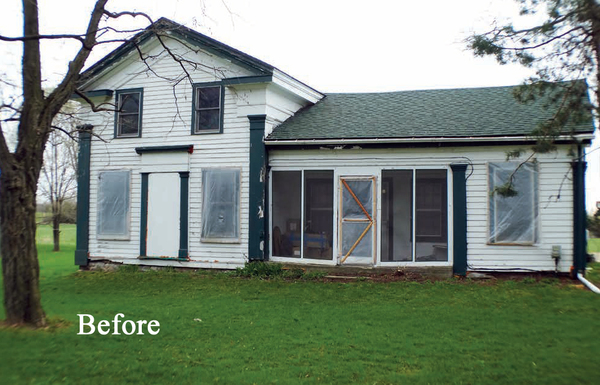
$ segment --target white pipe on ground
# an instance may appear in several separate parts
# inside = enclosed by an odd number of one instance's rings
[[[593,292],[597,294],[600,294],[600,289],[586,279],[585,279],[581,273],[577,273],[577,276],[580,281]]]

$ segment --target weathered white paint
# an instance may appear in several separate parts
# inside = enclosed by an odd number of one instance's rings
[[[176,78],[183,74],[182,68],[167,55],[156,41],[150,40],[141,47],[150,59],[148,63],[157,76],[149,72],[136,53],[113,65],[101,75],[86,84],[83,90],[143,88],[142,132],[140,138],[113,139],[114,125],[114,111],[94,113],[84,107],[81,112],[81,121],[94,126],[95,136],[92,141],[91,158],[90,212],[90,259],[108,259],[115,262],[162,266],[183,266],[199,268],[234,268],[242,266],[247,259],[248,221],[249,123],[247,115],[267,113],[267,131],[312,101],[303,98],[307,90],[293,94],[294,87],[285,90],[264,84],[243,84],[226,87],[224,99],[223,134],[191,135],[192,103],[192,86],[186,79],[175,86],[162,78]],[[155,173],[189,171],[189,262],[139,260],[140,244],[141,172]],[[202,211],[202,195],[201,176],[202,168],[227,167],[241,169],[240,243],[218,243],[200,242]],[[97,177],[99,172],[108,169],[131,170],[131,202],[130,239],[121,241],[99,240],[96,233],[97,207]],[[187,59],[203,64],[195,68],[186,65],[194,83],[209,82],[231,77],[261,75],[205,51],[194,52],[175,41],[167,40],[167,44],[178,53],[185,53]],[[141,147],[194,144],[194,153],[137,154],[134,147]],[[95,101],[114,104],[114,98],[95,98]],[[297,85],[301,91],[305,86]]]
[[[562,257],[559,264],[559,271],[567,272],[572,264],[573,252],[572,240],[573,202],[570,159],[568,155],[569,146],[562,146],[554,153],[536,156],[539,172],[539,236],[536,245],[527,246],[487,245],[488,221],[488,199],[487,162],[505,162],[505,151],[515,148],[507,146],[488,146],[482,147],[370,149],[326,150],[280,150],[272,149],[269,153],[269,163],[273,171],[310,169],[333,170],[337,176],[343,168],[357,168],[369,165],[373,174],[383,169],[446,168],[453,163],[467,163],[471,165],[467,170],[467,233],[469,269],[508,269],[515,270],[524,269],[553,271],[555,266],[551,254],[552,245],[560,245],[562,249]],[[412,263],[388,262],[380,264],[390,266],[434,266],[452,264],[452,253],[450,252],[448,263],[432,262],[416,262]],[[452,182],[450,173],[448,192],[449,210],[449,223],[452,224]],[[448,226],[448,249],[452,251],[452,226]]]
[[[179,248],[180,232],[180,178],[178,173],[153,173],[148,175],[148,205],[147,228],[147,256],[162,257],[177,257]]]
[[[190,153],[181,151],[183,152],[146,153],[142,153],[141,158],[141,172],[145,172],[149,173],[156,172],[184,172],[189,171],[190,165]]]

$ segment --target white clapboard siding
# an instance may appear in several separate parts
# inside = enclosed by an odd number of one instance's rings
[[[267,114],[266,133],[307,104],[273,85],[257,85],[225,88],[223,118],[223,134],[191,135],[192,103],[192,86],[186,78],[175,87],[160,77],[172,78],[181,77],[184,72],[181,67],[165,54],[156,42],[149,42],[141,48],[152,58],[149,63],[158,76],[148,73],[136,54],[132,54],[125,60],[87,86],[88,90],[143,88],[142,138],[114,139],[114,112],[93,113],[84,107],[81,116],[83,122],[94,126],[95,137],[92,142],[91,158],[90,207],[90,259],[95,260],[107,259],[119,263],[220,269],[241,267],[247,260],[248,241],[249,169],[249,127],[248,114]],[[194,144],[194,152],[189,157],[189,262],[158,260],[139,260],[140,242],[141,194],[141,171],[148,172],[148,165],[142,165],[142,156],[135,152],[135,147]],[[241,170],[240,207],[240,240],[236,243],[208,243],[200,241],[202,218],[202,168],[237,168]],[[105,170],[131,170],[130,220],[129,224],[130,236],[128,240],[98,240],[96,231],[98,178],[99,173]],[[195,68],[185,66],[195,83],[212,82],[224,78],[257,75],[251,71],[204,51],[193,52],[176,42],[170,41],[168,45],[178,52],[185,53],[187,59],[203,64]],[[157,165],[158,170],[168,168],[167,164]],[[114,96],[103,102],[114,103]]]
[[[295,151],[277,150],[274,145],[269,153],[269,164],[274,169],[306,169],[311,168],[334,169],[342,167],[365,167],[372,166],[374,172],[379,169],[433,167],[445,168],[454,163],[468,163],[473,166],[467,168],[467,224],[468,264],[470,269],[506,269],[555,270],[554,261],[551,257],[552,245],[561,246],[562,256],[559,266],[560,271],[567,272],[572,264],[573,254],[573,191],[572,187],[570,158],[567,154],[569,148],[562,148],[556,153],[537,156],[539,175],[539,235],[538,244],[531,246],[503,246],[487,244],[488,228],[488,202],[489,198],[487,168],[487,162],[503,162],[510,147],[496,146],[451,148],[429,148],[332,150],[328,149]]]
[[[175,88],[176,101],[173,87],[162,79],[140,73],[141,64],[135,61],[125,64],[99,80],[93,85],[92,89],[112,89],[143,88],[142,138],[114,139],[114,114],[87,114],[85,121],[95,126],[94,131],[102,137],[92,141],[90,201],[90,255],[92,259],[109,259],[115,262],[178,266],[232,268],[242,266],[246,259],[248,231],[248,157],[249,125],[247,117],[237,117],[238,93],[228,88],[225,92],[223,134],[191,135],[192,97],[192,87],[186,80]],[[142,155],[135,153],[135,147],[179,144],[194,144],[194,153],[189,156],[190,183],[189,196],[189,250],[191,262],[182,263],[171,261],[138,261],[140,241],[141,180],[140,176]],[[202,193],[201,184],[201,169],[208,167],[232,167],[241,169],[241,213],[240,242],[233,244],[213,244],[200,242]],[[101,170],[124,169],[131,170],[130,239],[123,241],[98,240],[96,234],[98,174]],[[226,77],[252,75],[249,71],[206,53],[200,52],[189,58],[221,70]],[[152,67],[160,76],[173,77],[181,75],[181,68],[169,58],[163,57],[153,63]],[[199,70],[190,72],[194,82],[208,82],[219,80],[215,73]],[[149,54],[159,54],[160,48],[154,47]]]

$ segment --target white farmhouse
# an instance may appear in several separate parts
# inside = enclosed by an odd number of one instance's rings
[[[519,159],[506,162],[506,151],[531,147],[530,131],[553,114],[540,103],[517,104],[509,87],[346,94],[323,94],[268,64],[167,19],[159,20],[83,73],[78,98],[96,105],[85,112],[80,148],[77,249],[74,262],[83,267],[98,261],[143,265],[230,269],[255,260],[316,265],[430,269],[462,275],[472,270],[493,271],[579,271],[585,268],[584,162],[580,154],[593,137],[593,124],[573,122],[557,140],[557,151],[541,155],[525,151]],[[518,195],[506,198],[494,192],[511,178]],[[583,82],[564,83],[564,87],[586,89]]]

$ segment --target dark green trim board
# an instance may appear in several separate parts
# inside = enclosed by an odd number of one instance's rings
[[[91,140],[91,133],[94,126],[88,125],[78,126],[79,134],[79,146],[77,176],[77,221],[76,238],[75,265],[82,266],[87,266],[89,259],[89,234],[90,174]]]
[[[198,135],[223,133],[224,115],[225,89],[223,81],[216,81],[218,82],[213,82],[197,83],[193,84],[192,105],[191,133],[193,135]],[[204,130],[196,131],[196,111],[197,91],[202,88],[215,87],[220,87],[219,126],[218,130]]]
[[[189,180],[189,172],[179,172],[180,178],[180,245],[178,255],[179,258],[187,259],[189,257],[188,248],[188,224]]]
[[[468,165],[464,164],[451,164],[453,187],[453,273],[456,275],[465,276],[467,271],[467,218],[466,181],[465,174]]]
[[[266,221],[266,170],[267,165],[266,158],[266,149],[264,141],[264,137],[266,122],[266,115],[247,115],[250,122],[250,145],[249,188],[249,226],[248,257],[250,261],[259,260],[264,260],[266,253],[267,236]]]
[[[273,77],[274,76],[270,75],[250,76],[236,77],[230,78],[226,78],[222,79],[222,84],[225,85],[251,84],[264,83],[271,82]]]
[[[115,107],[116,105],[114,116],[114,138],[120,138],[118,139],[129,138],[138,138],[142,136],[142,125],[143,117],[142,119],[143,111],[143,88],[135,88],[133,89],[124,89],[115,91]],[[123,94],[127,94],[130,93],[140,93],[139,102],[138,132],[138,135],[118,135],[118,127],[119,105],[118,107],[119,100],[119,96]]]
[[[111,97],[115,91],[106,89],[101,89],[99,90],[94,90],[83,92],[83,94],[89,98],[102,97]],[[83,100],[83,98],[77,94],[72,94],[71,99],[79,100]]]
[[[140,257],[145,257],[146,255],[147,227],[148,201],[148,181],[149,173],[141,173],[141,202],[140,225]]]
[[[161,152],[159,153],[168,152],[184,152],[193,153],[194,148],[192,144],[188,145],[184,145],[162,146],[140,147],[136,147],[135,150],[137,154],[150,153],[154,153]]]
[[[572,273],[574,279],[578,273],[585,274],[587,258],[586,222],[585,199],[585,171],[588,164],[584,161],[579,160],[572,162],[573,176],[573,192],[574,196],[573,205],[573,246],[574,250],[573,259],[573,268]]]

